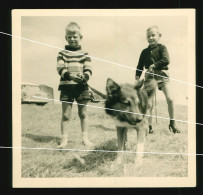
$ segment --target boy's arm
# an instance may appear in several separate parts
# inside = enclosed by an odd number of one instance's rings
[[[58,74],[63,78],[66,78],[64,79],[70,80],[70,74],[65,65],[65,63],[63,59],[62,55],[59,51],[59,53],[57,57],[57,68],[56,66]]]
[[[161,45],[159,49],[160,49],[161,57],[161,59],[154,63],[154,68],[155,70],[159,70],[163,68],[163,67],[168,65],[170,62],[169,55],[167,49],[164,45]]]
[[[88,81],[92,75],[92,71],[91,58],[90,57],[86,57],[85,62],[84,60],[84,64],[83,73],[86,81]]]
[[[136,74],[135,75],[135,79],[139,79],[141,76],[144,66],[144,52],[142,51],[140,55],[140,56],[137,67]]]

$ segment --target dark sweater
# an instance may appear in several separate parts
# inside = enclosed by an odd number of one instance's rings
[[[164,45],[160,44],[158,44],[153,48],[150,47],[150,46],[142,51],[140,56],[136,72],[136,76],[141,76],[142,72],[145,66],[145,69],[149,69],[149,66],[153,64],[155,65],[154,71],[155,70],[168,70],[169,60],[169,55],[167,49]]]

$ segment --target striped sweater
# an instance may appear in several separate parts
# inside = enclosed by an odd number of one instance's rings
[[[61,86],[74,84],[78,84],[72,80],[67,80],[64,78],[64,74],[67,72],[72,73],[70,74],[76,75],[79,73],[84,74],[82,73],[87,73],[89,76],[89,78],[92,74],[91,59],[89,58],[91,57],[85,56],[89,54],[83,51],[82,52],[81,46],[78,46],[78,47],[74,49],[66,45],[65,48],[65,50],[60,51],[57,57],[57,71],[60,76],[61,76],[59,86],[59,91],[61,88]]]

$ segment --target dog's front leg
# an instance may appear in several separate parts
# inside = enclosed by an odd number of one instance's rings
[[[125,144],[127,137],[127,128],[125,127],[117,127],[117,131],[118,143],[118,151],[123,151],[125,148]]]
[[[127,141],[127,128],[125,127],[117,127],[117,131],[118,145],[118,151],[122,151],[125,149],[126,139]],[[122,161],[122,153],[120,152],[118,152],[117,159],[117,161],[118,163]]]
[[[137,131],[137,142],[136,153],[137,151],[135,161],[136,165],[138,165],[142,164],[142,158],[144,154],[143,151],[144,153],[144,148],[145,138],[146,132],[145,128],[138,128]]]

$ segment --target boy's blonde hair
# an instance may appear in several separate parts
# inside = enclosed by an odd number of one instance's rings
[[[161,34],[157,25],[152,25],[147,28],[147,32],[151,30],[152,29],[157,29],[158,33]]]
[[[68,32],[76,32],[80,34],[81,36],[81,29],[79,25],[75,22],[71,22],[66,26],[65,31],[66,35]]]

